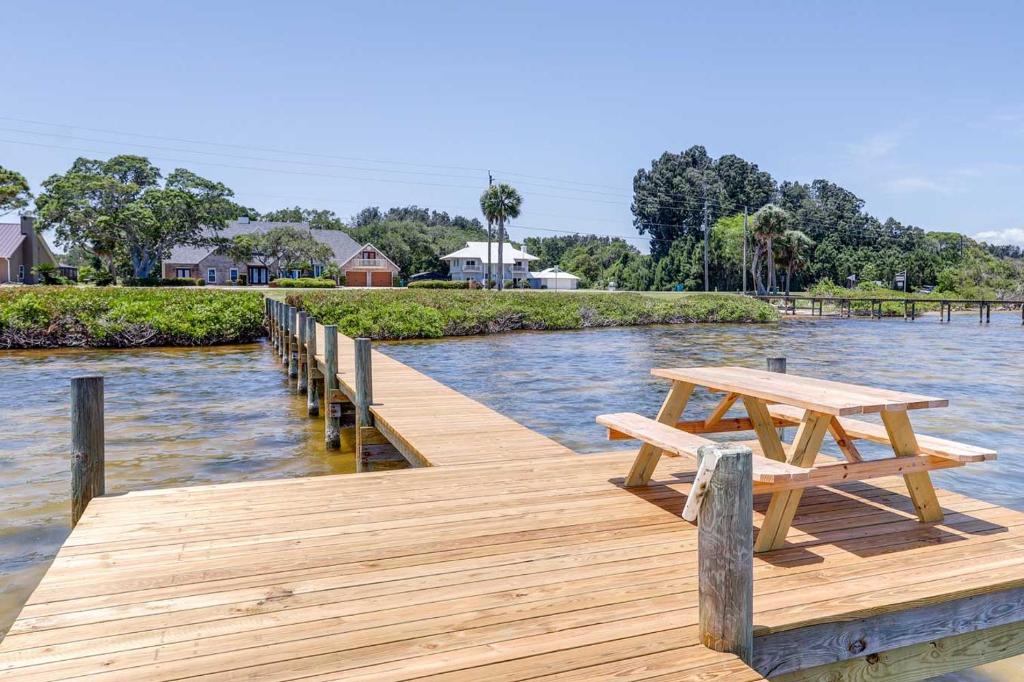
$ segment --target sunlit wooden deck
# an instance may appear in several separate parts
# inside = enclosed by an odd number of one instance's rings
[[[679,518],[690,475],[682,460],[662,460],[651,488],[631,491],[619,486],[633,454],[625,453],[139,492],[94,500],[0,648],[0,672],[9,680],[130,680],[221,679],[400,680],[416,678],[482,680],[563,679],[756,680],[762,677],[733,657],[703,648],[696,642],[696,529]],[[946,521],[934,527],[918,523],[901,479],[809,490],[784,549],[755,558],[755,628],[760,637],[818,623],[849,620],[1024,584],[1024,514],[940,490]]]

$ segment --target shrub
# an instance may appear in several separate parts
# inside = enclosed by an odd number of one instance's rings
[[[274,288],[335,288],[335,281],[325,278],[278,278],[269,283],[269,287]]]
[[[42,289],[24,288],[0,290],[0,348],[55,347],[129,347],[171,345],[185,346],[248,342],[263,337],[264,296],[255,292],[141,289],[104,287],[54,287]]]
[[[771,306],[748,297],[725,294],[697,294],[662,298],[633,293],[508,291],[490,292],[476,290],[438,291],[427,288],[411,288],[404,290],[352,290],[288,295],[288,303],[307,311],[323,324],[336,324],[341,332],[350,336],[363,335],[379,339],[430,338],[493,333],[518,330],[570,329],[667,323],[703,322],[765,322],[777,320],[779,315]]]
[[[420,280],[408,283],[408,288],[433,289],[470,289],[470,280],[463,281],[443,280]]]
[[[206,281],[202,278],[164,278],[154,277],[152,278],[129,278],[124,281],[124,285],[130,287],[175,287],[186,286],[190,287],[197,286],[206,286]]]

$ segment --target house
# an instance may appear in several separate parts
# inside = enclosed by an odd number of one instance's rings
[[[471,280],[482,284],[487,276],[487,242],[468,242],[464,248],[441,257],[441,260],[449,263],[450,277],[453,281],[464,281]],[[492,279],[496,281],[502,272],[505,284],[514,286],[526,281],[530,275],[528,263],[538,258],[514,247],[508,242],[504,243],[502,255],[504,262],[500,267],[498,263],[498,243],[492,242],[491,249]]]
[[[311,229],[307,223],[289,222],[251,221],[245,217],[235,221],[230,221],[224,229],[208,234],[223,239],[231,239],[239,235],[260,232],[279,227],[291,227],[308,231],[317,241],[330,247],[335,256],[329,262],[336,264],[345,277],[348,286],[390,287],[399,271],[399,267],[372,244],[359,244],[346,233],[339,230],[327,230]],[[162,264],[162,273],[164,278],[202,278],[209,284],[241,283],[255,285],[266,285],[273,278],[280,276],[298,277],[304,274],[320,277],[328,263],[315,263],[307,272],[279,270],[277,263],[264,264],[257,261],[246,263],[236,262],[229,256],[218,252],[215,246],[178,246]]]
[[[530,283],[532,288],[542,288],[552,290],[574,290],[578,288],[579,279],[578,277],[555,266],[536,272],[530,272]]]
[[[42,263],[49,263],[56,267],[60,265],[44,239],[36,232],[32,216],[21,216],[20,223],[0,223],[0,283],[20,282],[27,284],[37,283],[37,278],[33,273],[33,268]]]

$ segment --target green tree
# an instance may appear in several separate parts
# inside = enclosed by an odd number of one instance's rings
[[[307,209],[296,206],[294,207],[275,210],[260,216],[261,220],[277,222],[307,222],[311,229],[327,229],[340,230],[345,228],[343,221],[332,211],[324,209]]]
[[[15,210],[27,207],[32,197],[29,185],[25,177],[19,173],[0,166],[0,217]]]
[[[788,296],[791,290],[791,282],[794,274],[804,267],[807,262],[807,252],[813,245],[813,240],[800,230],[789,229],[784,232],[778,244],[777,258],[780,265],[786,270],[785,292]]]
[[[773,204],[768,204],[760,209],[754,214],[752,222],[752,229],[755,246],[751,265],[751,269],[756,291],[762,294],[768,291],[773,291],[777,288],[775,262],[775,241],[783,236],[792,221],[791,215],[785,210]],[[762,265],[767,272],[766,285],[761,277]]]
[[[488,188],[481,196],[480,200],[481,210],[489,222],[497,223],[498,229],[497,235],[498,247],[498,262],[499,274],[497,278],[497,288],[500,290],[504,288],[503,246],[505,239],[505,225],[508,220],[517,218],[520,214],[522,202],[522,198],[518,191],[510,185],[505,183],[499,183]]]
[[[303,270],[312,270],[313,263],[327,263],[334,255],[330,247],[316,240],[307,230],[294,227],[282,226],[255,232],[237,235],[232,239],[222,244],[219,250],[236,261],[246,263],[255,262],[268,268],[274,266],[280,272],[294,269]]]
[[[202,245],[210,241],[208,231],[218,231],[240,208],[229,199],[234,194],[223,184],[205,179],[185,169],[175,169],[163,183],[159,169],[142,156],[120,155],[106,161],[78,158],[64,175],[52,175],[43,184],[43,192],[36,201],[41,227],[54,229],[57,243],[71,248],[78,247],[100,258],[113,275],[117,261],[125,261],[134,277],[143,278],[151,276],[160,260],[176,245]]]

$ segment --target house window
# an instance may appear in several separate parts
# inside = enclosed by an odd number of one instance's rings
[[[323,266],[318,264],[314,264],[313,269],[313,276],[318,279],[322,274],[323,270]]]
[[[24,281],[25,273],[25,266],[22,264],[23,265],[19,265],[19,273],[18,280],[20,281]]]
[[[231,268],[229,272],[230,276],[230,281],[233,282],[237,282],[238,280],[238,269],[234,268]]]
[[[176,268],[175,273],[175,278],[187,278],[191,277],[191,272],[190,268]]]
[[[216,274],[216,270],[213,268],[209,268],[207,274],[207,283],[213,284],[217,282]]]
[[[378,258],[376,252],[372,250],[364,250],[361,255],[361,258],[370,260]]]
[[[465,266],[470,267],[476,266],[476,261],[472,259],[467,259],[465,262]]]

